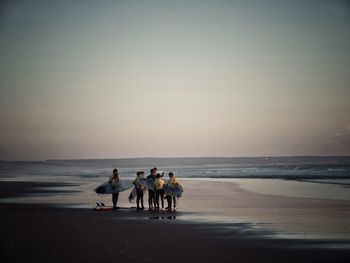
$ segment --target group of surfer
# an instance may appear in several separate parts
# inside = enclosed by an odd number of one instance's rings
[[[162,178],[165,172],[159,174],[157,167],[155,167],[150,170],[150,174],[146,178],[151,187],[147,187],[141,182],[144,177],[144,172],[139,170],[136,174],[136,178],[133,182],[136,192],[136,196],[137,210],[141,210],[145,209],[143,199],[144,193],[148,188],[148,203],[150,211],[155,210],[176,210],[176,196],[168,195],[164,193],[164,186],[167,185],[174,187],[179,186],[179,182],[172,172],[169,173],[169,179],[166,183]],[[109,179],[109,181],[112,185],[114,189],[120,180],[118,170],[114,169],[112,174]],[[113,192],[112,197],[113,209],[118,209],[117,205],[119,194],[119,192]],[[166,199],[168,206],[164,209],[164,199]],[[129,200],[133,199],[133,191],[129,195]]]

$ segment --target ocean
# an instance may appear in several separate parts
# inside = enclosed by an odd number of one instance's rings
[[[98,195],[93,191],[97,186],[106,181],[112,173],[113,168],[118,168],[121,180],[133,180],[137,171],[142,170],[147,175],[150,168],[156,167],[165,173],[174,172],[184,189],[183,195],[178,201],[177,220],[187,220],[199,222],[233,224],[247,223],[262,231],[271,230],[274,234],[282,237],[350,240],[349,216],[350,188],[350,157],[241,157],[239,158],[146,158],[90,160],[51,160],[31,162],[5,161],[0,162],[0,181],[35,182],[49,182],[53,186],[41,188],[40,193],[24,194],[0,199],[0,203],[13,203],[46,204],[74,208],[92,209],[98,201],[111,206],[111,195]],[[118,205],[129,210],[136,205],[128,202],[129,190],[120,193]],[[149,212],[143,213],[145,220],[150,217]],[[144,201],[147,208],[147,193]]]
[[[0,161],[0,178],[25,178],[29,179],[37,177],[45,178],[49,179],[54,176],[60,176],[80,178],[97,178],[106,177],[111,174],[113,168],[119,169],[120,175],[124,177],[133,177],[137,171],[142,170],[147,175],[150,168],[156,166],[160,171],[169,172],[174,172],[178,177],[185,178],[267,178],[290,179],[343,179],[350,178],[350,156],[334,157],[306,156],[308,157],[244,157],[222,158],[141,158],[119,159],[63,160],[53,160],[26,162],[24,161]]]

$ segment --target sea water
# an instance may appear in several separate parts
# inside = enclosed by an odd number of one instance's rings
[[[85,188],[78,191],[93,190],[88,187],[94,187],[108,179],[114,168],[118,168],[121,178],[130,179],[134,178],[137,171],[144,171],[147,176],[150,168],[155,167],[164,172],[166,178],[168,172],[172,172],[179,178],[186,180],[192,179],[205,180],[234,181],[247,190],[261,193],[311,198],[350,199],[350,157],[318,157],[310,156],[306,157],[253,157],[219,158],[150,158],[71,160],[51,160],[31,162],[11,161],[0,161],[0,180],[33,181],[53,182],[82,184]],[[265,179],[271,179],[267,184]],[[318,185],[313,185],[309,183],[317,183]]]
[[[169,172],[174,172],[178,177],[187,178],[272,178],[295,179],[341,179],[350,178],[350,157],[247,157],[225,158],[143,158],[121,159],[79,160],[50,160],[35,162],[12,162],[0,161],[0,178],[32,178],[36,177],[46,179],[55,176],[82,178],[97,178],[106,177],[111,174],[112,168],[118,168],[121,176],[127,177],[131,177],[135,175],[136,171],[143,170],[147,176],[149,170],[153,167],[158,167],[160,171]]]
[[[227,158],[148,158],[81,160],[51,160],[31,162],[14,161],[10,162],[4,161],[0,162],[0,180],[33,181],[68,183],[79,184],[69,190],[76,190],[80,192],[76,201],[84,201],[84,192],[87,204],[95,198],[93,190],[97,185],[107,180],[115,167],[119,169],[120,177],[129,180],[135,177],[136,171],[144,171],[147,176],[150,168],[155,167],[164,172],[166,178],[168,172],[174,172],[177,177],[183,180],[206,180],[237,183],[243,189],[263,194],[269,194],[296,197],[343,200],[350,200],[350,157],[321,157],[310,156],[306,157],[249,157]],[[65,198],[59,196],[60,202],[64,202]]]
[[[251,223],[255,226],[264,226],[272,224],[281,233],[299,237],[304,235],[308,237],[350,239],[349,219],[350,203],[350,157],[268,157],[248,158],[147,158],[125,159],[91,160],[51,160],[36,162],[0,162],[0,180],[13,181],[31,181],[69,183],[74,184],[54,190],[70,190],[69,192],[40,194],[29,196],[2,199],[1,202],[45,203],[69,205],[75,207],[91,208],[97,202],[111,203],[110,196],[98,196],[94,193],[93,189],[108,179],[114,167],[118,169],[122,180],[131,180],[135,177],[136,171],[142,170],[147,175],[150,168],[156,166],[160,171],[164,171],[167,179],[167,172],[174,172],[184,187],[183,197],[179,201],[179,210],[183,212],[177,219],[211,222],[242,223]],[[118,205],[126,207],[135,206],[129,203],[127,198],[130,191],[126,191],[120,194]]]

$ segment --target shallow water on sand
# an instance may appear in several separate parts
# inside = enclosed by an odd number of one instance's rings
[[[232,224],[249,223],[256,230],[269,235],[292,238],[325,239],[333,239],[350,240],[350,191],[348,179],[336,180],[301,181],[274,179],[211,179],[207,178],[195,179],[185,178],[181,180],[184,190],[183,196],[178,201],[178,209],[177,216],[171,220],[188,220],[200,222],[223,223],[229,228]],[[102,202],[111,205],[110,196],[98,196],[92,190],[101,183],[101,178],[91,178],[52,176],[44,178],[39,176],[30,178],[31,181],[44,181],[73,183],[78,185],[60,187],[57,189],[70,191],[61,193],[45,193],[13,198],[1,199],[1,202],[46,203],[83,208],[92,208],[96,202]],[[134,208],[135,204],[130,204],[127,199],[130,191],[120,193],[118,205],[122,207]],[[145,219],[153,218],[166,220],[168,215],[158,214],[143,211]],[[14,177],[5,179],[12,181],[21,181],[29,178]],[[145,204],[147,204],[147,195],[145,195]],[[122,178],[127,181],[133,178]]]
[[[232,179],[227,182],[233,182],[238,184],[243,189],[257,193],[282,196],[304,198],[322,199],[335,200],[350,200],[350,179],[318,180],[293,180],[271,179]]]

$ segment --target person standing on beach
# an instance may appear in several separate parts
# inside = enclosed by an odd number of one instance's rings
[[[176,209],[176,196],[173,196],[167,195],[167,199],[168,207],[166,209],[170,211],[171,211],[172,207],[172,202],[173,200],[174,212]],[[179,183],[178,179],[174,176],[173,172],[170,172],[169,175],[169,180],[168,184],[175,187],[179,185]]]
[[[139,180],[144,177],[144,173],[143,171],[139,171],[138,173],[137,171],[137,176],[133,183],[135,186],[137,194],[137,210],[144,209],[144,205],[143,201],[144,191],[145,190],[144,186],[139,183]],[[141,200],[141,207],[139,204]]]
[[[152,173],[153,178],[153,182],[155,181],[158,173],[158,169],[159,168],[155,167],[153,169],[153,175]],[[153,203],[153,207],[156,208],[156,191],[154,187],[154,192]]]
[[[108,182],[112,184],[113,191],[112,196],[113,209],[117,209],[117,205],[119,194],[119,192],[116,192],[116,186],[119,182],[120,180],[119,176],[118,171],[117,169],[113,169],[113,173],[110,177]]]
[[[165,180],[161,179],[161,175],[158,173],[154,182],[155,191],[156,193],[156,209],[158,210],[160,209],[159,204],[159,197],[161,200],[161,206],[163,211],[164,209],[164,190],[163,192],[164,181]]]
[[[148,200],[149,210],[153,210],[153,202],[154,194],[154,190],[153,190],[149,188],[148,189]],[[153,180],[153,168],[152,170],[151,168],[150,173],[146,178],[148,181],[152,182]]]
[[[156,207],[155,200],[155,193],[154,189],[148,189],[148,193],[149,199],[148,197],[149,210],[154,210],[152,209]],[[150,181],[153,186],[156,178],[157,170],[158,170],[155,166],[154,168],[150,170],[150,175],[148,175],[146,179]]]

